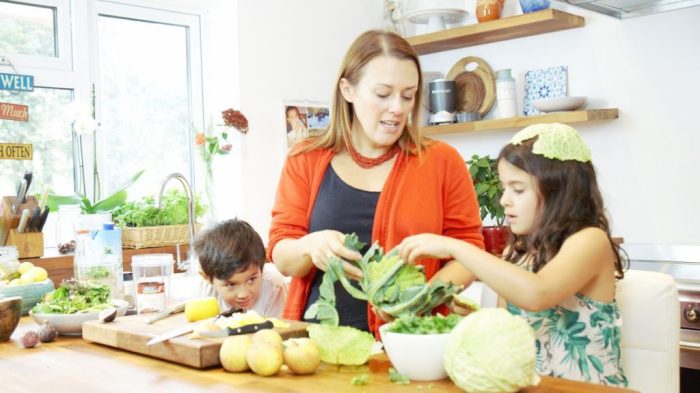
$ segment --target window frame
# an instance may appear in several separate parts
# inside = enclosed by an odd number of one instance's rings
[[[73,55],[71,27],[72,27],[71,18],[72,9],[70,0],[28,0],[22,1],[6,0],[5,2],[19,5],[51,8],[55,8],[56,12],[54,22],[57,56],[55,57],[37,56],[22,54],[10,54],[5,56],[11,59],[12,64],[17,68],[34,68],[38,69],[72,71],[73,67]]]

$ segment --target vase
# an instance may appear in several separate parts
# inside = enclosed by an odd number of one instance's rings
[[[481,23],[488,21],[499,19],[503,8],[504,0],[477,0],[475,12],[477,20]]]
[[[523,13],[529,13],[538,11],[549,8],[550,2],[549,0],[519,0]]]
[[[484,238],[485,250],[490,253],[500,257],[504,251],[510,232],[508,226],[488,226],[482,228],[482,234]]]

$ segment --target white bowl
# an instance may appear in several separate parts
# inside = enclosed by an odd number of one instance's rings
[[[87,313],[65,314],[35,314],[30,310],[29,315],[39,324],[46,320],[52,325],[59,334],[64,335],[82,335],[82,323],[84,322],[92,320],[97,320],[100,312],[96,311]],[[117,309],[117,316],[124,316],[129,305],[126,301],[114,299],[112,302]]]
[[[448,377],[444,367],[444,354],[450,333],[438,334],[410,334],[389,332],[390,323],[380,326],[380,335],[387,355],[396,371],[414,381],[429,381],[442,379]]]
[[[533,106],[538,110],[542,112],[572,111],[582,107],[586,103],[587,97],[558,97],[556,98],[551,98],[541,99],[533,101]]]

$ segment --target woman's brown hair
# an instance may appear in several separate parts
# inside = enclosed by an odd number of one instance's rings
[[[606,232],[609,241],[615,252],[615,262],[616,276],[621,279],[624,275],[623,268],[625,262],[618,245],[613,242],[610,234],[609,223],[606,217],[602,196],[597,183],[595,170],[591,162],[581,162],[573,160],[556,160],[532,153],[532,146],[538,137],[534,137],[518,145],[508,144],[500,152],[498,160],[503,160],[533,176],[537,182],[540,199],[541,211],[536,231],[527,235],[514,235],[510,238],[505,259],[516,264],[527,256],[530,261],[532,271],[537,272],[558,253],[564,241],[570,236],[586,227],[596,227]]]
[[[340,90],[340,82],[343,77],[352,85],[356,85],[360,79],[365,66],[373,59],[379,56],[386,55],[399,59],[413,61],[418,72],[418,83],[414,101],[414,106],[411,112],[409,121],[399,140],[399,145],[402,150],[417,155],[427,142],[423,136],[419,123],[420,111],[423,92],[421,69],[417,53],[408,42],[397,34],[380,30],[371,30],[362,34],[355,40],[346,53],[335,83],[331,113],[331,121],[327,131],[321,137],[311,138],[310,142],[297,144],[290,154],[294,155],[318,148],[329,148],[337,152],[351,142],[351,134],[353,119],[353,104],[345,100]]]

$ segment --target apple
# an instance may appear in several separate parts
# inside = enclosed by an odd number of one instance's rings
[[[289,339],[283,342],[284,347],[283,356],[285,363],[294,374],[304,375],[314,373],[320,365],[320,354],[317,346],[310,338],[298,338],[296,339]]]
[[[219,354],[221,364],[226,371],[235,372],[240,372],[247,371],[249,368],[246,357],[248,351],[252,343],[251,335],[237,335],[228,337],[222,344]]]
[[[268,342],[255,342],[254,339],[247,352],[246,358],[248,365],[253,372],[261,376],[271,376],[277,373],[280,369],[283,363],[283,354],[281,344],[279,346]]]
[[[283,340],[280,334],[274,330],[270,329],[264,329],[258,331],[252,335],[252,339],[253,343],[267,343],[271,345],[279,348],[280,354],[282,351],[282,346]]]

